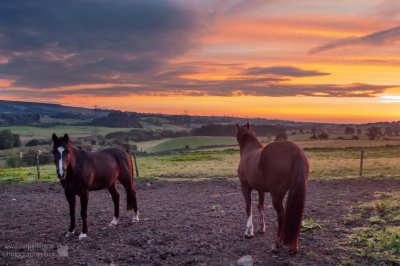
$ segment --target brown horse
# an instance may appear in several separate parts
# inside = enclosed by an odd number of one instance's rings
[[[79,240],[83,239],[87,237],[87,208],[89,195],[89,191],[95,190],[99,190],[107,188],[111,195],[114,205],[114,216],[109,226],[115,226],[118,224],[119,212],[119,194],[116,187],[117,178],[125,189],[127,197],[127,207],[128,211],[133,210],[132,222],[138,222],[139,218],[133,172],[133,167],[131,157],[126,151],[116,148],[104,148],[94,152],[89,152],[80,148],[75,147],[66,133],[63,137],[58,137],[54,134],[52,135],[53,145],[53,151],[55,163],[57,170],[57,175],[63,187],[69,204],[70,216],[70,225],[65,237],[68,237],[74,233],[75,221],[75,209],[76,195],[80,196],[81,210],[81,216],[83,225]]]
[[[277,252],[282,249],[284,245],[289,247],[290,252],[298,253],[298,240],[305,203],[306,185],[308,177],[309,167],[308,160],[302,149],[293,143],[288,141],[280,141],[274,142],[266,146],[262,145],[250,127],[248,122],[246,126],[240,127],[237,124],[237,138],[240,148],[240,161],[238,171],[242,192],[246,202],[247,222],[245,233],[246,238],[254,235],[253,230],[251,200],[251,192],[253,189],[258,191],[259,197],[258,209],[260,213],[260,231],[265,234],[264,211],[264,192],[270,192],[274,209],[276,210],[278,223],[278,228],[275,246],[273,248],[273,252]],[[283,199],[288,190],[289,191],[286,203],[286,208],[283,207]]]

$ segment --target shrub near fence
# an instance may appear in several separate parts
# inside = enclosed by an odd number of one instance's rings
[[[30,166],[34,166],[38,164],[51,164],[53,161],[53,155],[49,153],[43,153],[36,151],[27,151],[29,152],[23,154],[17,155],[10,157],[7,158],[6,163],[7,166],[12,168],[17,167]]]

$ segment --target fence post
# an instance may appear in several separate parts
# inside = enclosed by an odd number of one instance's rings
[[[133,152],[134,163],[136,172],[136,176],[139,177],[139,172],[137,164],[136,155],[136,154],[137,153]]]
[[[40,179],[40,164],[39,159],[40,153],[41,152],[37,151],[36,158],[37,174],[37,179]]]
[[[360,168],[359,173],[360,177],[363,177],[363,164],[364,156],[364,152],[362,149],[361,153],[360,164]]]

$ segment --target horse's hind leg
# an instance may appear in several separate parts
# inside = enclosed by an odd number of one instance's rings
[[[259,232],[264,234],[265,232],[266,234],[266,229],[264,217],[264,206],[265,192],[258,191],[259,196],[259,200],[258,207],[260,218],[260,225]]]
[[[241,185],[242,193],[244,197],[246,205],[246,209],[247,219],[246,229],[244,235],[246,237],[250,237],[254,236],[254,232],[252,218],[252,213],[251,198],[251,194],[252,188],[246,183],[242,183]]]
[[[114,205],[114,216],[112,220],[109,225],[110,226],[115,226],[118,224],[119,214],[119,204],[120,196],[118,192],[116,187],[116,183],[115,183],[109,187],[108,190],[110,193],[111,194]]]
[[[283,245],[283,228],[284,214],[283,199],[284,195],[280,195],[272,194],[271,192],[271,195],[273,206],[277,214],[278,225],[278,229],[277,233],[275,246],[272,250],[273,252],[277,252],[282,249]]]
[[[128,174],[125,178],[121,178],[119,179],[125,189],[127,198],[127,208],[128,212],[132,210],[133,209],[132,223],[133,222],[138,222],[139,220],[139,213],[137,205],[137,200],[135,187],[134,186],[132,177]]]
[[[79,236],[79,240],[85,239],[87,236],[88,227],[87,226],[87,210],[89,195],[89,191],[85,189],[80,192],[81,214],[82,222],[82,231],[80,235]]]

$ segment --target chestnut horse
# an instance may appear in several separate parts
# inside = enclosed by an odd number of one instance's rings
[[[127,197],[127,207],[128,211],[133,210],[132,222],[139,222],[139,214],[137,206],[136,191],[135,191],[132,161],[129,153],[121,149],[115,148],[104,148],[94,152],[89,152],[80,148],[75,147],[66,133],[63,137],[58,137],[54,134],[52,135],[53,145],[53,153],[58,177],[64,189],[65,195],[69,203],[70,217],[70,226],[65,236],[68,237],[74,233],[75,221],[75,209],[76,195],[80,196],[82,225],[82,231],[78,239],[81,240],[87,237],[87,208],[89,195],[89,191],[95,190],[99,190],[107,188],[111,195],[114,205],[114,216],[109,226],[115,226],[118,224],[119,212],[119,194],[116,187],[117,178],[125,189]]]
[[[305,203],[306,185],[308,177],[309,167],[308,160],[301,148],[289,141],[276,141],[266,146],[262,145],[248,123],[244,127],[237,126],[237,138],[240,148],[240,160],[238,171],[242,192],[246,203],[247,223],[245,233],[246,238],[254,236],[252,219],[251,196],[252,189],[258,191],[259,197],[258,209],[260,213],[260,232],[265,233],[264,212],[264,192],[270,192],[273,206],[277,214],[278,228],[275,245],[272,251],[277,252],[285,246],[289,246],[289,252],[298,253],[298,240]],[[283,207],[283,202],[284,196],[288,192],[286,208]]]

